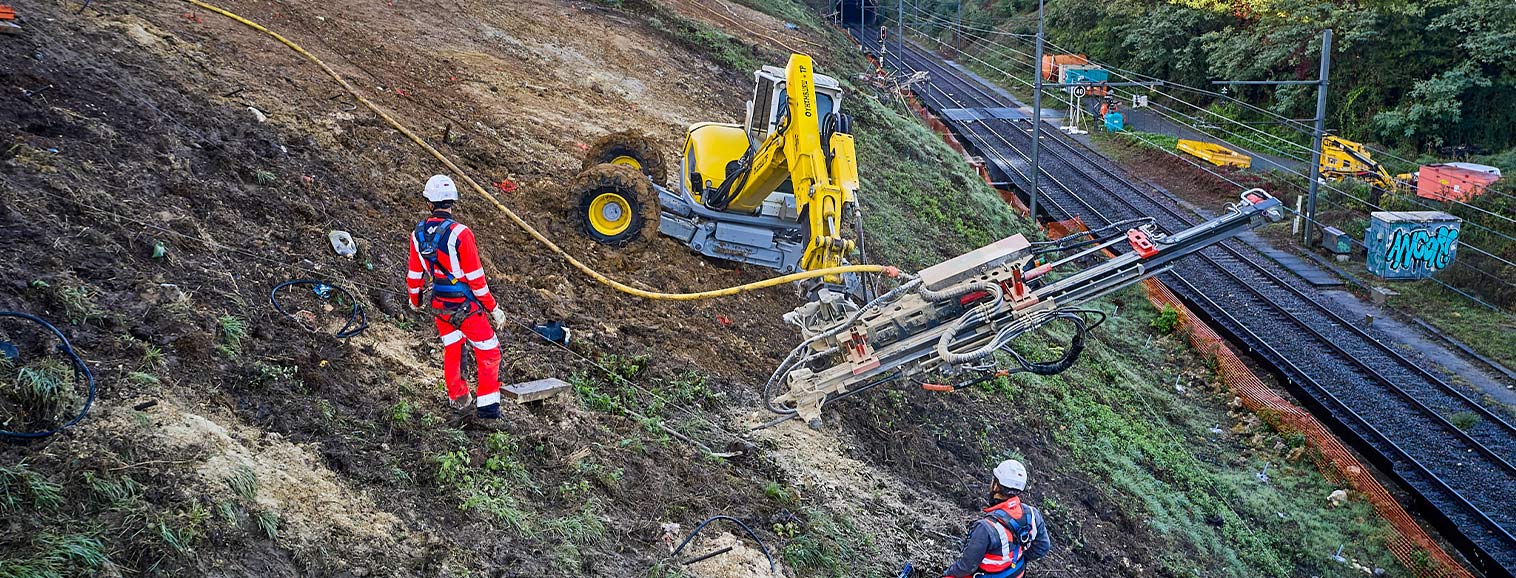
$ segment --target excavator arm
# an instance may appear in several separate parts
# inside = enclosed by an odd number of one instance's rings
[[[797,209],[808,236],[800,268],[810,270],[839,266],[855,244],[842,236],[844,209],[855,201],[854,193],[859,185],[853,137],[849,134],[845,114],[829,120],[830,111],[818,110],[811,57],[793,53],[786,68],[786,106],[779,124],[758,147],[746,167],[728,178],[719,197],[727,201],[726,206],[738,209],[758,206],[787,180],[792,186]],[[839,276],[822,279],[828,283],[842,283]]]

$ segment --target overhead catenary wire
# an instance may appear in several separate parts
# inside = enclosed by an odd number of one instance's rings
[[[1464,219],[1468,224],[1483,231],[1506,240],[1516,242],[1516,237],[1512,237],[1471,219]],[[1032,84],[1009,73],[969,53],[964,52],[971,58],[1013,80],[1027,86],[1032,86]],[[1344,195],[1359,201],[1370,207],[1383,211],[1388,209],[1359,198],[1338,187],[1329,183],[1325,185],[1327,189]],[[1516,264],[1477,246],[1465,242],[1461,245],[1469,247],[1474,251],[1507,265],[1516,266]],[[1448,200],[1452,203],[1511,222],[1516,223],[1513,219],[1461,201]],[[1242,125],[1246,128],[1308,151],[1310,148],[1246,125]],[[1155,112],[1179,124],[1190,127],[1198,132],[1205,133],[1205,129],[1185,122],[1168,114],[1164,114],[1160,109]],[[1214,115],[1224,120],[1231,121],[1228,117],[1176,98],[1177,101]],[[1286,166],[1280,165],[1286,172],[1309,180],[1309,176],[1295,169]],[[1423,208],[1432,209],[1438,208],[1416,199],[1411,199],[1410,202]],[[1257,156],[1262,156],[1228,140],[1228,144]],[[1165,106],[1159,105],[1161,109],[1171,111],[1194,121],[1195,119]],[[1239,137],[1244,136],[1220,127],[1216,127],[1228,134]],[[1132,91],[1124,91],[1117,87],[1110,87],[1119,93],[1136,94]],[[1306,161],[1303,157],[1286,156],[1288,158],[1299,161]],[[940,45],[944,45],[941,41],[933,39]],[[920,29],[911,31],[921,34]]]
[[[362,94],[341,75],[320,59],[289,39],[253,21],[221,8],[198,0],[182,0],[190,4],[228,18],[273,38],[319,67],[356,100],[441,163],[499,210],[514,224],[534,239],[587,276],[618,291],[639,297],[658,300],[692,301],[734,295],[812,278],[853,273],[895,275],[899,271],[893,267],[878,265],[848,265],[793,273],[741,285],[719,289],[684,293],[671,293],[645,290],[628,285],[603,274],[578,259],[544,235],[497,199],[454,162]]]
[[[1502,257],[1475,245],[1469,243],[1465,240],[1459,244],[1476,253],[1506,265],[1516,266],[1516,263],[1512,263],[1508,260]],[[1353,199],[1375,209],[1386,210],[1385,208],[1361,198],[1329,183],[1325,185],[1327,190],[1339,193],[1346,197]],[[997,67],[990,63],[976,57],[972,54],[964,52],[963,53],[971,58],[1011,79],[1030,87],[1032,83],[1028,82],[1013,75]],[[1476,228],[1505,239],[1516,241],[1512,238],[1472,220],[1465,220],[1468,224]],[[1506,285],[1510,285],[1511,283],[1478,268],[1461,261],[1455,262],[1460,266],[1468,269],[1472,269],[1484,276],[1494,278]],[[1473,297],[1461,290],[1455,288],[1439,280],[1435,280],[1440,284],[1464,296],[1472,299],[1484,306],[1498,309],[1483,301]],[[1299,171],[1285,166],[1280,167],[1287,172],[1309,180],[1309,177]],[[1435,208],[1415,200],[1411,200],[1417,205],[1426,208]],[[930,36],[926,35],[919,29],[911,28],[912,32],[931,38]],[[1187,125],[1187,124],[1168,115],[1163,115],[1182,125]],[[1308,219],[1314,224],[1324,226],[1324,224],[1312,219]],[[942,46],[947,46],[939,40],[932,38],[933,41]],[[1291,184],[1298,189],[1303,189],[1305,188],[1297,183]],[[1015,51],[1024,56],[1030,57],[1030,55],[1020,51]],[[1198,127],[1191,126],[1194,130],[1205,132]],[[1207,168],[1205,170],[1213,174],[1218,174],[1214,171]],[[1236,134],[1229,131],[1225,131],[1231,134]],[[1158,114],[1163,114],[1160,110]],[[1169,154],[1174,154],[1171,150]],[[1229,144],[1238,145],[1228,142]]]
[[[1314,128],[1300,120],[1291,118],[1224,93],[1191,86],[1124,69],[1090,59],[1090,64],[1101,66],[1119,78],[1135,81],[1154,81],[1162,84],[1151,88],[1157,94],[1206,112],[1232,124],[1247,125],[1252,124],[1235,119],[1170,94],[1162,92],[1162,88],[1173,88],[1225,100],[1242,106],[1271,119],[1268,124],[1281,125],[1308,136],[1314,134]],[[1370,152],[1408,165],[1419,166],[1422,162],[1403,157],[1390,150],[1367,143],[1360,143]],[[1312,149],[1308,146],[1261,130],[1260,133],[1307,151]],[[1481,208],[1450,198],[1448,202],[1467,206],[1471,209],[1503,218],[1507,217],[1486,211]],[[981,38],[981,43],[1025,54],[1005,44]],[[1073,53],[1072,50],[1044,40],[1044,44],[1067,53]],[[1516,195],[1491,189],[1488,193],[1515,199]]]
[[[1155,148],[1163,151],[1201,169],[1230,183],[1238,186],[1246,188],[1235,180],[1226,177],[1215,171],[1196,162],[1192,159],[1186,157],[1150,141],[1135,134],[1128,133],[1132,136]],[[1470,299],[1487,308],[1498,311],[1503,311],[1503,310],[1465,292],[1435,277],[1429,278],[1440,285],[1461,295]],[[1032,84],[1016,77],[992,65],[976,58],[974,59],[981,62],[1011,79],[1016,80],[1028,86]],[[1462,261],[1455,261],[1455,264],[1462,267],[1472,269],[1484,275],[1489,276],[1488,272],[1481,270]],[[1359,200],[1367,205],[1367,201],[1364,201],[1333,186],[1328,185],[1328,190],[1335,191],[1355,200]],[[1468,246],[1476,252],[1501,260],[1500,258],[1467,243],[1463,243],[1464,246]],[[1318,220],[1314,220],[1302,215],[1298,216],[1314,224],[1322,226],[1327,226]],[[1297,184],[1291,185],[1299,189],[1305,188]],[[1367,247],[1362,243],[1354,240],[1354,243]],[[912,32],[920,33],[919,29]],[[1292,213],[1296,212],[1292,210],[1288,211]],[[938,40],[939,45],[943,44]],[[968,55],[973,58],[972,54]]]
[[[1271,124],[1293,127],[1296,132],[1310,134],[1314,132],[1314,127],[1301,120],[1291,118],[1274,111],[1263,108],[1237,97],[1218,91],[1188,85],[1137,72],[1094,60],[1088,60],[1092,64],[1100,66],[1120,77],[1136,81],[1152,81],[1161,82],[1164,88],[1173,88],[1228,101],[1239,105],[1272,119]],[[1408,159],[1388,150],[1365,143],[1365,147],[1375,154],[1381,155],[1411,165],[1419,165],[1419,161]],[[928,13],[928,17],[938,21],[940,25],[961,30],[997,32],[971,28],[949,21],[936,14]],[[1056,50],[1073,54],[1074,50],[1060,45],[1048,39],[1043,39],[1044,44]],[[1036,36],[1028,34],[1002,33],[996,36],[1016,38],[1025,41]],[[1010,49],[1010,46],[980,37],[979,42]],[[1227,119],[1233,122],[1243,123],[1234,119]],[[1189,102],[1167,95],[1183,102]]]

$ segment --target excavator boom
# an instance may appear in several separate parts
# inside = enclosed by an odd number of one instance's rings
[[[727,177],[741,187],[729,192],[727,208],[734,211],[754,211],[775,191],[787,181],[794,195],[797,210],[807,233],[805,250],[800,269],[808,270],[838,266],[853,248],[853,242],[841,236],[843,208],[853,203],[858,180],[853,136],[842,130],[823,131],[832,112],[818,110],[812,59],[808,55],[792,54],[786,67],[785,88],[786,103],[778,126],[758,148],[745,173]],[[840,279],[826,279],[833,284]]]

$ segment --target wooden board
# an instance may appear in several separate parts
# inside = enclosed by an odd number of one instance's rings
[[[503,388],[505,395],[519,404],[523,404],[548,398],[553,396],[570,388],[570,384],[556,378],[548,378],[535,381],[513,384]]]

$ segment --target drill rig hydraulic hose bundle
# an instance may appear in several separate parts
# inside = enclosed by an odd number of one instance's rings
[[[1172,235],[1158,233],[1150,218],[1122,222],[1058,241],[1032,244],[1020,233],[928,268],[888,292],[859,307],[840,295],[829,292],[784,316],[787,322],[799,327],[805,339],[779,366],[764,387],[764,401],[772,412],[797,415],[817,425],[823,403],[894,380],[935,373],[959,381],[958,387],[1010,373],[1056,374],[1070,368],[1082,351],[1087,332],[1105,320],[1105,313],[1083,305],[1170,269],[1173,262],[1264,223],[1278,221],[1284,216],[1280,202],[1261,189],[1250,189],[1221,216]],[[1030,361],[1010,347],[1014,339],[1059,321],[1071,325],[1074,337],[1058,359],[1046,361]],[[1075,269],[1109,251],[1120,254],[1091,266]]]

